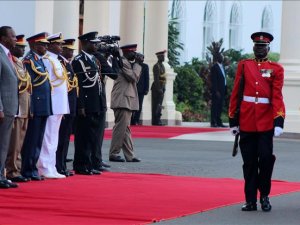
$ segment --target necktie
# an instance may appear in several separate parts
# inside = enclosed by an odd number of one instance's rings
[[[8,53],[8,57],[12,65],[14,66],[13,58],[11,53],[9,51]]]

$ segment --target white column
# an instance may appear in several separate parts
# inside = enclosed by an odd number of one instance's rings
[[[93,31],[97,31],[99,36],[108,35],[112,35],[109,33],[110,15],[110,2],[107,0],[96,1],[92,0],[86,0],[84,3],[83,29],[83,33],[91,32]],[[106,121],[109,126],[112,126],[114,121],[114,117],[113,112],[110,108],[111,90],[112,90],[113,82],[114,81],[109,78],[107,78],[106,83],[106,90],[107,106]]]
[[[84,8],[83,29],[83,33],[85,33],[93,31],[98,31],[99,35],[104,35],[109,34],[109,15],[109,1],[107,0],[96,1],[94,0],[85,0],[84,3]]]
[[[54,8],[53,29],[53,33],[62,32],[63,34],[63,38],[67,39],[68,38],[73,38],[77,40],[77,38],[79,35],[79,1],[75,1],[65,0],[63,1],[55,1],[54,4]]]
[[[142,0],[138,1],[121,1],[120,22],[120,33],[121,39],[120,43],[121,45],[132,44],[137,44],[137,51],[142,53],[143,49],[143,43],[144,21],[144,2],[145,1]]]
[[[290,132],[299,133],[300,121],[300,101],[297,100],[297,96],[300,96],[300,53],[299,55],[300,47],[300,42],[298,41],[300,38],[300,30],[294,28],[295,21],[300,21],[299,9],[300,7],[300,1],[282,1],[282,20],[281,43],[280,62],[283,66],[285,70],[285,78],[283,92],[286,109],[285,131]]]
[[[35,1],[36,8],[35,13],[35,19],[36,17],[35,23],[36,21],[35,28],[35,33],[46,32],[52,33],[53,31],[53,18],[54,4],[54,0],[48,0],[44,1]]]
[[[120,36],[121,38],[120,45],[133,44],[137,44],[137,52],[143,53],[144,45],[143,46],[144,24],[144,0],[138,1],[121,1],[120,12]],[[149,117],[149,112],[147,118],[145,118],[145,110],[150,110],[146,107],[147,103],[143,103],[143,107],[141,115],[141,119],[143,122],[143,124],[149,124],[151,117]]]
[[[155,54],[157,51],[167,50],[168,46],[168,1],[147,1],[146,4],[145,27],[145,45],[144,49],[145,55],[145,60],[147,64],[148,62],[150,73],[150,87],[153,81],[153,65],[157,62],[157,58]],[[167,62],[164,63],[167,75],[166,90],[163,103],[164,109],[162,113],[162,120],[169,125],[181,124],[181,114],[175,111],[175,105],[173,99],[173,85],[176,75]],[[151,94],[148,94],[144,101],[148,107],[146,112],[150,114],[146,116],[151,118]],[[167,58],[166,56],[166,61],[168,61]]]

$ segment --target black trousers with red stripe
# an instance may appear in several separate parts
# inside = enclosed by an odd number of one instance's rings
[[[257,202],[257,194],[259,190],[261,196],[267,196],[270,194],[271,186],[271,179],[274,165],[275,161],[275,157],[273,154],[273,139],[274,129],[264,132],[240,132],[240,141],[239,143],[243,160],[243,171],[245,182],[244,190],[246,199],[246,202]]]

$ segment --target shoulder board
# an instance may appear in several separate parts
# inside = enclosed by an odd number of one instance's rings
[[[26,56],[25,55],[24,60],[29,60],[34,57],[33,53],[32,52],[28,52]]]
[[[73,60],[79,60],[82,56],[82,54],[78,54],[80,55],[75,56]]]

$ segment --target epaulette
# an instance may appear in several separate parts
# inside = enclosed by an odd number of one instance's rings
[[[23,61],[28,60],[29,60],[34,57],[34,56],[32,52],[28,52],[23,59]]]
[[[75,56],[73,60],[78,60],[82,57],[82,53],[78,54],[77,56]]]

